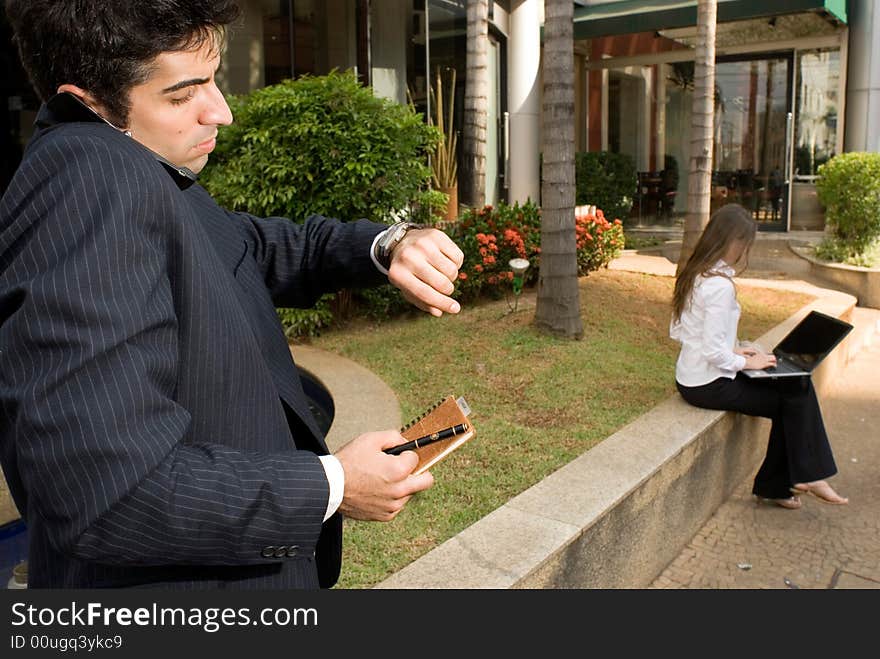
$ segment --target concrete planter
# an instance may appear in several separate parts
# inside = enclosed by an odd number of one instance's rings
[[[792,252],[809,264],[810,274],[818,280],[836,289],[849,293],[857,298],[859,306],[880,309],[880,268],[869,268],[824,262],[813,256],[811,248],[806,245],[789,242],[789,247]]]

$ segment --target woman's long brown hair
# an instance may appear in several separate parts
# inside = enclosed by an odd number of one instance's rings
[[[678,320],[688,305],[697,275],[704,274],[726,255],[731,246],[738,242],[744,246],[738,261],[742,261],[747,255],[756,234],[757,226],[748,210],[737,204],[727,204],[719,209],[713,214],[698,241],[689,259],[677,276],[673,296],[673,319]],[[733,266],[738,264],[727,264]]]

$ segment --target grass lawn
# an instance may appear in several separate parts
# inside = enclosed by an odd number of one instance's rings
[[[665,243],[665,239],[654,235],[644,235],[629,233],[625,233],[625,245],[626,249],[635,249],[635,250],[659,246],[661,246]]]
[[[510,314],[505,300],[471,304],[458,315],[436,319],[421,314],[381,324],[352,322],[312,340],[315,347],[341,354],[371,369],[397,393],[405,420],[415,416],[448,393],[467,398],[478,436],[433,468],[435,487],[414,497],[396,519],[386,524],[346,520],[341,588],[369,588],[503,504],[673,394],[677,344],[667,337],[673,279],[604,269],[580,280],[584,338],[575,342],[541,335],[532,328],[534,291],[527,291],[516,313]],[[809,296],[740,285],[737,290],[743,309],[739,338],[754,340],[811,300]]]

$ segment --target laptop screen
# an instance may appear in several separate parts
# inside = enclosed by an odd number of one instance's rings
[[[852,330],[852,325],[838,319],[812,310],[774,349],[774,353],[780,353],[805,370],[811,370]]]

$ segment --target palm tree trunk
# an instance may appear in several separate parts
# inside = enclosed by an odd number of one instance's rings
[[[543,331],[569,338],[582,338],[583,324],[581,319],[577,267],[575,221],[574,109],[573,16],[573,3],[569,0],[545,0],[545,35],[543,77],[543,141],[541,247],[541,257],[535,318],[535,325]]]
[[[481,206],[485,203],[485,192],[487,121],[487,108],[489,88],[488,71],[488,0],[467,0],[467,51],[466,55],[467,69],[465,85],[463,124],[463,155],[460,180],[462,202],[475,208]]]
[[[695,57],[693,110],[692,114],[690,168],[688,187],[688,203],[681,251],[677,270],[681,270],[689,258],[704,228],[708,222],[710,213],[710,197],[713,154],[714,105],[715,87],[715,40],[717,13],[717,0],[698,0],[698,34]]]

